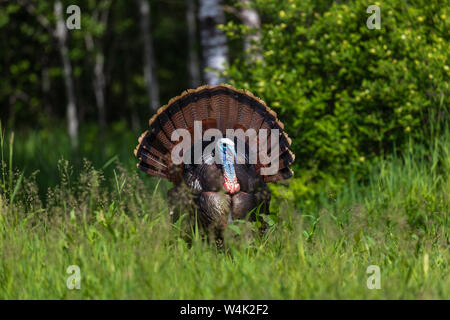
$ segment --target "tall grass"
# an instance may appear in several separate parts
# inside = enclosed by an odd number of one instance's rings
[[[236,299],[369,299],[450,298],[448,213],[449,209],[450,135],[447,130],[444,135],[437,137],[430,147],[411,146],[410,152],[381,161],[373,169],[364,185],[358,184],[350,177],[337,193],[330,195],[325,189],[314,205],[295,206],[287,200],[277,199],[272,204],[272,216],[267,218],[270,226],[265,235],[258,235],[252,223],[237,223],[226,232],[226,249],[219,250],[201,239],[196,231],[186,233],[170,223],[165,197],[168,183],[142,175],[116,161],[111,161],[105,170],[99,169],[106,165],[111,154],[95,165],[86,160],[76,166],[63,159],[58,162],[54,184],[40,196],[37,179],[45,179],[42,175],[13,170],[13,142],[2,135],[2,158],[0,198],[0,299],[209,299],[213,298]],[[78,264],[81,271],[81,290],[69,290],[66,285],[67,267]],[[381,273],[381,289],[371,290],[366,286],[369,265],[379,265]]]

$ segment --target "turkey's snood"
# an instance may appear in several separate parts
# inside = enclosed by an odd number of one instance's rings
[[[226,138],[221,138],[218,142],[216,146],[216,154],[219,159],[222,166],[224,181],[223,185],[225,189],[228,193],[233,194],[240,190],[240,185],[239,185],[235,170],[235,166],[236,153],[234,148],[234,144],[231,140]]]

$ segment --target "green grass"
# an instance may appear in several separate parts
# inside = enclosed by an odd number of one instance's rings
[[[450,299],[448,213],[449,209],[450,136],[447,132],[428,147],[412,146],[409,153],[379,162],[363,184],[350,180],[332,195],[325,189],[311,205],[293,207],[292,202],[276,198],[272,204],[271,226],[265,235],[260,237],[251,223],[238,223],[227,231],[226,250],[218,250],[203,240],[195,231],[187,234],[170,224],[165,198],[169,184],[144,175],[127,165],[121,166],[118,161],[106,161],[114,156],[114,152],[94,161],[95,165],[85,161],[72,165],[66,160],[56,161],[57,154],[46,160],[47,172],[52,172],[48,190],[39,190],[40,180],[46,179],[45,173],[33,174],[33,161],[24,159],[25,137],[16,136],[14,156],[20,157],[14,166],[12,140],[2,134],[2,175],[0,181],[0,299],[349,299]],[[66,287],[67,267],[78,264],[81,271],[81,290],[70,290]],[[367,268],[370,264],[379,266],[381,273],[381,290],[367,289]],[[49,156],[45,151],[58,147],[46,144],[40,151],[42,160]],[[132,159],[118,156],[122,163],[129,163]],[[192,245],[188,245],[183,238],[192,237]],[[134,149],[134,144],[125,149]]]

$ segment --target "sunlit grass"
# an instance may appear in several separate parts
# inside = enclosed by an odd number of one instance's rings
[[[47,166],[55,166],[57,184],[44,192],[45,200],[40,197],[36,179],[46,179],[42,174],[22,173],[24,168],[13,166],[11,135],[2,135],[2,169],[0,203],[0,299],[310,299],[410,299],[450,298],[448,217],[449,207],[450,138],[447,131],[428,148],[413,146],[408,154],[381,161],[364,184],[358,184],[351,179],[332,197],[324,190],[314,206],[295,207],[287,201],[278,198],[272,205],[273,223],[265,235],[260,237],[251,223],[236,223],[240,237],[234,228],[227,231],[226,249],[220,250],[203,240],[195,231],[186,233],[170,223],[165,197],[168,183],[142,175],[127,165],[123,167],[110,154],[93,165],[88,161],[75,165],[61,159],[57,166],[50,158]],[[66,269],[71,265],[79,265],[81,272],[81,290],[68,290]],[[369,265],[378,265],[381,271],[381,289],[368,290],[366,282],[369,275],[366,271]],[[22,142],[16,136],[15,145]]]

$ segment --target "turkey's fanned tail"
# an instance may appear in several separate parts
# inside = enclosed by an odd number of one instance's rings
[[[261,129],[267,129],[267,144],[269,148],[267,154],[270,153],[270,134],[273,129],[279,129],[279,169],[276,174],[263,176],[266,182],[273,182],[283,180],[291,177],[293,173],[289,166],[295,161],[295,156],[289,149],[292,141],[285,132],[283,123],[277,119],[277,114],[266,105],[264,101],[256,97],[248,91],[236,89],[229,85],[223,85],[211,86],[207,85],[185,91],[181,95],[171,99],[168,104],[160,108],[157,112],[149,121],[150,129],[142,134],[139,139],[139,143],[135,150],[135,155],[139,159],[138,168],[149,174],[166,178],[172,181],[176,180],[174,166],[171,159],[171,151],[177,142],[171,141],[172,133],[177,129],[181,128],[189,130],[192,135],[194,131],[194,121],[201,121],[203,132],[208,129],[215,128],[220,130],[225,137],[227,129],[242,129],[245,133],[246,129],[254,129],[258,135]],[[268,156],[264,153],[258,152],[258,162],[255,167],[259,175],[261,168],[268,166],[261,163],[261,159]],[[259,140],[255,137],[256,141],[259,145]],[[191,144],[195,143],[192,138]]]

